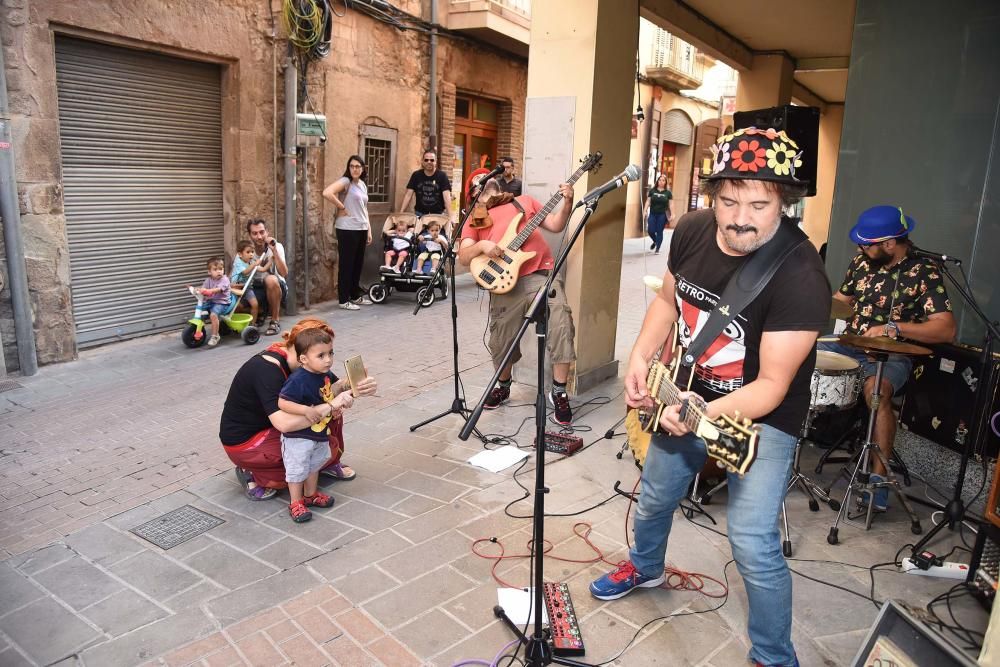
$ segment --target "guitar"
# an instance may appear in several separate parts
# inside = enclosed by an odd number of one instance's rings
[[[482,255],[472,259],[470,263],[470,271],[477,283],[483,288],[491,292],[501,294],[509,292],[515,285],[519,277],[520,266],[535,256],[536,252],[519,250],[529,237],[542,223],[563,198],[558,191],[545,205],[519,232],[518,230],[523,214],[519,213],[514,217],[497,245],[504,249],[504,255],[495,258]],[[597,167],[602,157],[602,153],[598,151],[583,158],[581,166],[565,181],[572,186],[585,173]]]
[[[680,419],[691,431],[705,442],[708,456],[720,462],[729,470],[743,476],[756,458],[760,427],[737,413],[732,417],[725,415],[713,420],[706,416],[706,404],[699,396],[691,396],[685,399],[679,397],[680,390],[676,384],[677,366],[668,367],[655,359],[651,364],[646,385],[657,406],[654,413],[639,410],[639,421],[644,431],[650,432],[658,429],[661,413],[666,406],[681,404]],[[674,359],[680,358],[675,354]]]

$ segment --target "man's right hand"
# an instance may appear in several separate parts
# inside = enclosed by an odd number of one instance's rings
[[[481,240],[479,243],[479,248],[480,254],[493,258],[497,258],[502,255],[502,251],[498,245],[494,242],[489,240]]]
[[[650,366],[638,355],[631,355],[624,380],[624,387],[626,403],[633,408],[641,408],[652,409],[655,404],[647,389],[646,382]]]

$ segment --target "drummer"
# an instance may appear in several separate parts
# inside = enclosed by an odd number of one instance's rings
[[[915,220],[896,206],[880,205],[862,211],[850,233],[850,238],[860,249],[850,264],[845,278],[834,298],[851,306],[854,314],[847,321],[846,333],[870,337],[885,337],[930,344],[952,342],[956,333],[956,324],[941,274],[932,262],[916,257],[909,236],[916,226]],[[896,419],[889,399],[902,388],[909,377],[912,363],[908,356],[891,353],[884,367],[880,402],[876,419],[874,438],[887,461],[891,455],[896,431]],[[876,370],[874,361],[861,350],[838,343],[820,342],[818,348],[850,356],[861,364],[865,379],[864,395],[870,405]],[[887,509],[888,487],[878,487],[874,495],[875,510]],[[885,469],[877,457],[873,462],[871,479],[873,483],[885,481]]]

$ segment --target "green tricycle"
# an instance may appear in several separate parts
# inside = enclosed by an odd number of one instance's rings
[[[231,333],[238,334],[246,345],[251,345],[257,343],[260,337],[260,332],[253,322],[253,316],[249,313],[239,313],[235,312],[247,290],[252,289],[251,287],[256,268],[255,266],[245,283],[242,291],[235,287],[230,290],[238,296],[231,303],[225,313],[219,316],[220,324],[220,335]],[[189,286],[188,289],[197,299],[194,315],[187,323],[181,333],[181,338],[185,346],[189,348],[198,348],[205,344],[209,338],[205,330],[210,321],[208,304],[206,298],[200,293],[200,288]]]

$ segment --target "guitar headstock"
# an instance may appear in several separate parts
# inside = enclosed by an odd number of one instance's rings
[[[583,172],[596,171],[600,169],[602,165],[601,161],[603,156],[602,152],[596,151],[585,156],[580,160],[581,164],[580,170]]]
[[[727,415],[723,415],[711,422],[714,428],[700,429],[698,435],[705,441],[708,454],[722,463],[730,470],[742,476],[755,460],[761,427],[738,415],[734,418]],[[715,431],[710,433],[705,431]]]

